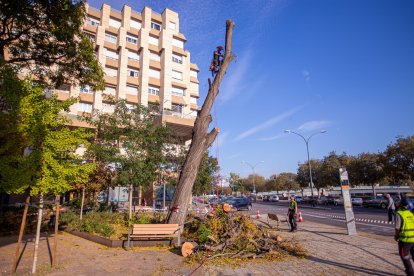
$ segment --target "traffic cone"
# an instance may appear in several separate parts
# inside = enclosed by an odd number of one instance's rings
[[[256,217],[257,219],[261,218],[260,212],[261,211],[257,210],[257,215]]]
[[[303,222],[304,221],[302,215],[300,211],[298,214],[298,222]]]

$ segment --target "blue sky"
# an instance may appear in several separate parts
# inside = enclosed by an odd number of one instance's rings
[[[211,154],[218,157],[222,175],[226,176],[232,171],[244,177],[251,173],[251,168],[240,162],[247,161],[253,165],[264,160],[255,169],[256,173],[268,177],[274,173],[287,172],[296,172],[298,163],[307,160],[305,142],[295,134],[283,134],[286,128],[308,136],[325,128],[326,133],[313,137],[310,142],[310,156],[318,160],[332,151],[354,155],[364,152],[382,152],[398,135],[407,136],[414,134],[414,1],[408,0],[291,0],[269,1],[262,0],[222,1],[215,0],[207,1],[195,0],[181,1],[102,1],[95,0],[87,2],[98,9],[105,2],[120,11],[125,3],[140,12],[147,5],[159,14],[167,7],[179,13],[180,21],[180,31],[189,39],[185,46],[191,53],[192,62],[200,67],[200,107],[208,90],[207,79],[210,75],[208,68],[214,47],[224,45],[225,19],[232,18],[236,25],[233,37],[233,51],[238,57],[230,67],[212,112],[214,120],[211,126],[220,128],[218,147],[211,148]]]

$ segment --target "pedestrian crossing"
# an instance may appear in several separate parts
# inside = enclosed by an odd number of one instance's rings
[[[362,222],[380,224],[392,225],[395,222],[390,222],[388,221],[375,219],[359,218],[355,218],[356,223],[357,222]],[[345,216],[332,215],[330,214],[318,212],[313,212],[308,214],[323,216],[327,218],[337,219],[344,220],[346,219]],[[274,212],[275,210],[279,211],[283,211],[286,212],[287,208],[261,208],[260,211],[264,213],[267,212]],[[307,211],[301,211],[303,216],[306,218]]]

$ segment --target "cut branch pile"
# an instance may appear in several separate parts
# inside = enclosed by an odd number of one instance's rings
[[[229,212],[221,204],[208,215],[203,217],[199,216],[193,216],[185,225],[185,237],[187,241],[191,241],[191,245],[184,250],[190,261],[205,262],[214,259],[216,264],[236,264],[243,260],[260,258],[264,259],[273,260],[282,259],[289,255],[301,257],[306,256],[306,253],[298,243],[294,241],[288,241],[266,229],[256,224],[248,216],[235,212]]]

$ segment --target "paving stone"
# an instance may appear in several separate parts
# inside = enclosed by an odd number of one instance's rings
[[[287,225],[281,225],[278,233],[288,239],[292,238],[301,243],[310,256],[306,260],[293,257],[282,261],[263,263],[250,263],[240,268],[204,266],[197,269],[192,275],[218,275],[222,276],[233,275],[263,275],[267,276],[276,275],[332,275],[404,275],[403,266],[397,252],[397,244],[389,237],[381,237],[370,234],[361,234],[354,236],[348,236],[345,230],[336,227],[308,222],[299,223],[299,232],[289,234]],[[190,275],[198,266],[188,266],[180,256],[166,249],[156,249],[146,248],[128,251],[109,248],[63,232],[59,237],[57,263],[57,268],[53,270],[50,266],[51,259],[49,253],[53,245],[53,237],[42,236],[39,248],[38,275],[44,275],[146,275]],[[0,275],[11,275],[11,268],[15,250],[17,237],[0,237]],[[32,237],[25,237],[26,246],[22,245],[20,249],[24,249],[17,271],[17,275],[30,275],[34,246]]]

